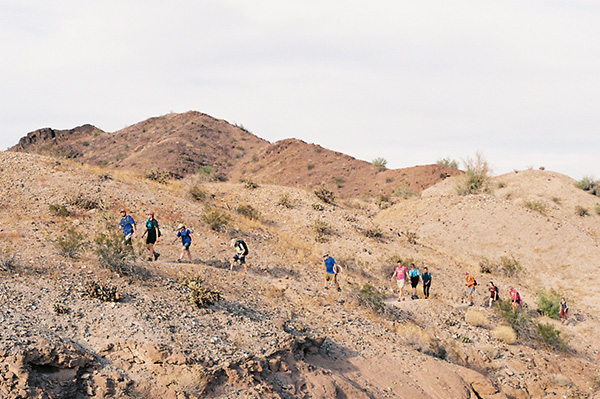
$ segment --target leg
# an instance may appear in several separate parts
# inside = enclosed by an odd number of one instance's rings
[[[189,249],[190,248],[186,249],[187,255],[190,262],[191,263],[193,263],[191,253]]]

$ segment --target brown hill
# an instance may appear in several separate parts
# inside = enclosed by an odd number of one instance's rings
[[[42,129],[28,134],[11,150],[62,157],[86,163],[124,169],[136,170],[146,175],[153,172],[154,177],[170,176],[179,178],[191,174],[205,175],[213,179],[229,179],[236,181],[242,178],[248,178],[260,183],[267,183],[304,188],[324,184],[342,196],[358,196],[366,194],[390,194],[397,191],[417,193],[445,178],[460,173],[457,169],[439,165],[432,165],[393,170],[381,170],[370,163],[358,160],[347,155],[294,139],[284,140],[272,144],[239,127],[198,112],[191,111],[183,114],[171,114],[147,120],[113,133],[108,133],[89,125],[67,130]]]

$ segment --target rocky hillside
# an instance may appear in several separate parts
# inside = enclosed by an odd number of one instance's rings
[[[159,179],[173,177],[179,178],[195,174],[209,180],[231,180],[236,182],[244,178],[250,178],[258,182],[304,188],[324,184],[341,195],[348,196],[391,194],[398,191],[418,193],[445,178],[460,173],[457,169],[439,165],[432,165],[394,170],[381,170],[370,163],[299,140],[283,140],[272,144],[252,134],[241,126],[235,126],[223,121],[198,112],[189,112],[182,114],[171,114],[147,120],[113,133],[107,133],[88,124],[71,130],[55,130],[48,128],[35,131],[22,138],[12,151],[35,153],[76,160],[84,163],[139,172],[143,175],[151,174]]]
[[[323,204],[311,191],[276,185],[207,182],[193,176],[163,183],[143,178],[125,169],[94,167],[37,155],[8,152],[0,154],[0,254],[0,396],[10,398],[199,398],[507,398],[592,397],[598,393],[598,321],[594,294],[567,279],[582,272],[597,278],[591,263],[597,256],[596,213],[578,217],[573,206],[594,206],[595,197],[577,190],[569,178],[549,172],[527,171],[495,178],[495,193],[459,197],[453,190],[456,176],[425,190],[422,195],[382,199],[351,198]],[[99,251],[109,251],[111,242],[101,239],[116,229],[119,209],[126,207],[141,227],[148,209],[155,212],[163,234],[156,250],[162,254],[157,262],[148,262],[140,230],[134,240],[136,256],[108,265],[100,262]],[[434,276],[431,299],[396,301],[397,291],[389,279],[397,257],[429,268]],[[527,306],[518,320],[486,306],[485,283],[493,278],[505,298],[510,284],[519,288]],[[569,325],[538,315],[535,291],[540,287],[557,290],[570,300],[571,312]],[[341,290],[324,289],[322,253],[329,252],[342,265]],[[241,236],[250,246],[248,274],[238,266],[229,271],[230,240]],[[193,231],[192,264],[175,262],[181,251],[174,230],[181,221]],[[512,257],[523,269],[511,276],[498,267],[482,273],[483,257],[495,264],[503,254]],[[464,270],[470,270],[480,283],[473,308],[465,305]],[[200,307],[189,299],[201,287],[220,293],[222,299]],[[550,337],[568,337],[564,344],[541,337],[535,323],[542,323]],[[560,258],[561,269],[552,280],[552,268],[541,269],[541,264]],[[525,203],[533,198],[546,204],[545,215]],[[72,254],[68,242],[84,244]]]

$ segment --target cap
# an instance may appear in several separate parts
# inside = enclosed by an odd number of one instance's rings
[[[185,225],[181,223],[178,225],[178,229],[186,228],[185,227]]]
[[[150,215],[154,216],[154,212],[150,211],[146,214],[149,215]]]
[[[120,212],[121,213],[126,213],[126,210],[125,209],[121,209]]]

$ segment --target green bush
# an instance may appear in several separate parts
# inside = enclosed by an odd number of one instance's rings
[[[399,197],[406,199],[407,199],[413,196],[414,192],[406,185],[402,185],[394,192],[394,196]]]
[[[201,220],[207,224],[214,231],[219,231],[228,226],[231,220],[230,216],[222,211],[218,209],[213,209],[207,204],[204,209],[204,211],[201,216]]]
[[[260,215],[259,211],[251,206],[252,205],[241,205],[236,208],[237,213],[238,213],[250,219],[254,220],[258,220],[260,216]]]
[[[54,244],[58,251],[60,255],[68,258],[75,259],[80,257],[86,246],[85,238],[84,234],[77,231],[75,227],[71,225],[63,230],[63,234],[54,240]]]
[[[48,208],[50,213],[54,216],[58,216],[63,217],[69,216],[69,212],[65,205],[57,204],[50,204]]]
[[[383,171],[387,169],[387,160],[381,157],[377,157],[379,158],[375,158],[372,162],[373,165],[377,167],[378,171]]]
[[[371,310],[377,313],[384,313],[386,310],[386,306],[385,302],[386,296],[385,294],[381,292],[371,285],[367,283],[362,286],[358,285],[353,285],[352,290],[350,294],[358,303],[358,304]]]
[[[561,351],[565,351],[567,348],[567,340],[561,336],[561,331],[556,328],[553,324],[549,323],[545,323],[537,322],[535,325],[539,340],[546,346],[551,349]]]
[[[249,178],[243,178],[239,180],[243,185],[244,183],[244,187],[250,190],[252,190],[258,188],[259,186]]]
[[[459,165],[458,161],[455,160],[450,158],[442,158],[437,160],[436,164],[448,166],[453,168],[458,169]]]
[[[555,319],[559,319],[560,305],[561,296],[553,288],[549,292],[542,288],[537,291],[538,302],[537,303],[539,309],[542,314],[548,317]]]
[[[389,207],[390,205],[390,195],[381,193],[377,197],[375,201],[375,204],[381,209],[385,209]]]
[[[576,187],[585,191],[587,191],[591,194],[595,195],[600,196],[600,181],[596,180],[593,177],[587,176],[581,180],[576,183]]]
[[[123,297],[118,292],[116,287],[108,284],[102,284],[96,281],[92,280],[85,283],[84,288],[84,294],[91,298],[99,299],[105,302],[117,302]],[[59,312],[61,309],[55,307],[55,312]]]
[[[491,170],[488,163],[485,159],[482,154],[478,152],[475,159],[468,158],[465,162],[466,171],[465,174],[458,179],[456,187],[457,192],[461,195],[476,194],[488,190]]]
[[[314,193],[317,197],[318,198],[325,203],[331,204],[334,203],[335,199],[335,195],[332,191],[327,189],[324,185],[321,185],[314,190]]]
[[[325,242],[328,240],[328,236],[332,233],[329,225],[324,221],[320,219],[316,219],[311,223],[311,228],[316,236],[315,238],[317,242]]]
[[[209,306],[222,299],[222,295],[219,290],[205,286],[205,280],[201,275],[187,276],[180,272],[179,277],[180,283],[189,290],[190,301],[198,307],[202,307]]]
[[[123,243],[123,235],[119,232],[109,228],[97,233],[95,239],[95,252],[98,258],[99,265],[104,268],[108,269],[120,275],[130,276],[136,273],[136,269],[134,252],[132,247]]]
[[[543,215],[547,215],[547,207],[545,203],[541,201],[537,200],[533,200],[529,201],[525,201],[525,207],[531,210],[539,213]]]
[[[284,193],[282,195],[277,203],[277,205],[283,206],[284,207],[290,209],[294,207],[294,202],[289,193]]]
[[[157,182],[162,184],[166,184],[170,178],[174,177],[175,176],[171,172],[157,169],[153,168],[153,169],[149,171],[146,175],[146,178]]]
[[[192,186],[189,191],[191,196],[197,201],[204,201],[206,197],[206,193],[197,185]]]
[[[367,238],[380,239],[383,237],[383,233],[380,227],[376,226],[375,227],[368,229],[364,232],[364,234]]]

